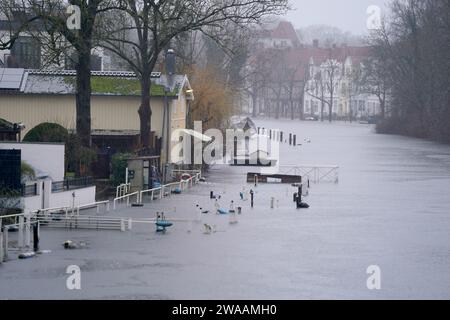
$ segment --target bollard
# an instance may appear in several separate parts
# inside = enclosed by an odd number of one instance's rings
[[[214,197],[214,192],[212,191],[210,191],[210,199],[213,199]]]
[[[296,202],[297,200],[297,193],[294,193],[293,196],[293,202]]]
[[[289,137],[289,145],[292,145],[292,135],[290,132]]]
[[[275,198],[273,197],[271,197],[271,199],[270,206],[272,210],[274,207],[274,202]]]
[[[238,208],[238,214],[241,214],[242,212],[242,207],[238,207],[237,210]]]
[[[273,130],[269,129],[269,138],[271,141],[272,137],[272,131]]]
[[[24,218],[23,216],[19,216],[19,224],[18,241],[18,246],[21,250],[23,248],[24,244]]]
[[[283,142],[283,133],[281,130],[280,135],[280,142]]]
[[[26,218],[25,231],[25,245],[26,247],[30,247],[31,243],[31,232],[30,217],[28,214]]]
[[[37,220],[36,223],[33,224],[33,251],[35,252],[39,251],[39,223]]]
[[[8,237],[9,235],[9,229],[4,227],[4,249],[3,258],[5,262],[8,258],[8,245],[9,241]]]
[[[254,194],[253,190],[250,190],[251,200],[251,206],[253,209],[254,203]]]
[[[293,135],[293,145],[296,146],[297,145],[296,142],[296,135]]]
[[[258,181],[258,176],[256,173],[254,176],[254,183],[255,187],[257,187]]]
[[[1,227],[0,230],[0,264],[3,263],[4,259],[3,248],[3,232]]]
[[[132,230],[132,220],[130,217],[128,220],[128,230]]]
[[[257,130],[258,136],[260,133],[260,127],[258,127]]]
[[[120,229],[123,233],[125,230],[125,223],[124,219],[121,219],[120,224]]]
[[[310,187],[310,181],[308,178],[307,183],[308,190]]]

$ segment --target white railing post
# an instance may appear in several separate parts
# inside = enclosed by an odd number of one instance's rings
[[[8,236],[9,232],[8,229],[5,228],[3,232],[4,241],[3,245],[4,247],[3,260],[0,259],[0,261],[6,261],[8,258],[8,241],[9,243]],[[0,225],[0,230],[1,228],[1,223]]]
[[[123,233],[125,230],[125,223],[124,219],[121,219],[120,222],[120,229]]]
[[[18,243],[19,249],[22,249],[24,245],[24,218],[23,216],[19,216],[19,228],[18,239]]]
[[[2,264],[4,259],[3,246],[3,233],[1,229],[1,223],[0,225],[0,264]]]
[[[132,220],[130,217],[128,220],[128,230],[132,230]]]
[[[26,219],[25,236],[25,245],[26,247],[30,247],[31,243],[31,221],[30,216],[31,215],[27,214]]]

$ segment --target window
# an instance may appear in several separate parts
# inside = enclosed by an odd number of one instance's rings
[[[19,37],[14,44],[11,50],[11,55],[14,61],[18,67],[28,69],[39,69],[41,60],[41,51],[40,44],[36,40],[31,37]]]

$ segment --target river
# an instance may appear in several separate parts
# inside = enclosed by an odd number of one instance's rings
[[[312,184],[309,195],[304,200],[312,207],[297,211],[292,200],[293,187],[278,184],[260,185],[255,190],[255,208],[250,208],[249,201],[239,201],[239,190],[252,188],[244,182],[247,169],[215,165],[207,175],[208,183],[197,186],[181,195],[146,204],[144,208],[124,208],[110,214],[131,217],[153,217],[155,211],[165,210],[168,217],[196,217],[195,203],[212,211],[214,203],[209,198],[210,191],[220,194],[222,207],[232,200],[244,210],[237,225],[229,225],[228,217],[211,214],[202,215],[203,223],[216,224],[216,232],[208,235],[203,233],[202,224],[176,223],[165,235],[155,234],[153,226],[136,224],[132,231],[121,233],[117,231],[70,231],[42,229],[42,247],[53,251],[49,254],[21,261],[14,259],[0,266],[0,298],[44,298],[207,299],[371,299],[450,298],[450,146],[406,137],[375,134],[372,125],[341,123],[293,122],[286,120],[256,120],[257,126],[279,129],[297,134],[299,146],[280,145],[280,163],[286,165],[339,165],[339,182]],[[66,268],[71,263],[81,268],[82,290],[66,290]],[[379,267],[381,289],[369,290],[367,286],[367,268],[374,265]],[[67,239],[88,241],[87,249],[64,250],[60,244]],[[276,198],[274,209],[270,208],[270,197]]]

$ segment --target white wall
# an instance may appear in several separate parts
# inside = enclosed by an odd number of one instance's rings
[[[14,142],[0,142],[0,149],[21,149],[21,159],[30,165],[35,169],[36,173],[41,172],[47,173],[53,181],[60,181],[64,179],[64,158],[65,146],[61,143],[36,143],[20,142],[22,143]]]
[[[42,208],[41,201],[41,197],[42,196],[39,195],[35,196],[23,197],[24,203],[24,212],[26,213],[37,210]]]
[[[95,202],[96,186],[79,189],[67,191],[59,192],[52,193],[50,197],[48,207],[53,208],[55,207],[72,206],[73,200],[72,194],[75,193],[75,203],[74,201],[75,206],[89,204]]]

